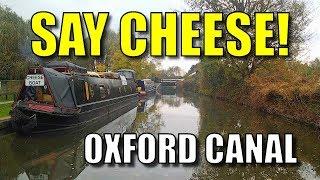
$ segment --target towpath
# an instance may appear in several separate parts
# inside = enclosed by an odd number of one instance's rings
[[[0,106],[2,104],[9,104],[15,102],[13,101],[6,101],[4,102],[0,102]]]

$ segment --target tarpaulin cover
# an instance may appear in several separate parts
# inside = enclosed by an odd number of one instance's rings
[[[58,72],[53,69],[49,68],[43,68],[43,72],[45,76],[48,81],[50,87],[52,91],[54,97],[58,106],[62,107],[66,107],[71,108],[76,106],[75,103],[72,92],[72,86],[68,83],[73,83],[70,81],[70,77],[61,73]]]
[[[87,71],[87,69],[82,67],[66,61],[53,61],[48,63],[47,62],[46,67],[51,68],[65,67],[75,72],[84,73],[88,72]]]

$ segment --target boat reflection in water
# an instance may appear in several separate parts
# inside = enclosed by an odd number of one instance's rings
[[[153,94],[146,96],[140,97],[138,103],[138,112],[146,112],[155,105],[156,101],[156,96],[154,92]]]
[[[150,133],[156,136],[158,132],[159,133],[162,126],[163,126],[163,122],[161,120],[161,113],[158,108],[160,99],[161,99],[161,96],[154,93],[153,94],[142,97],[139,98],[138,107],[138,113],[132,127],[131,132],[139,135],[143,133]]]
[[[4,155],[0,155],[0,179],[72,179],[78,176],[87,166],[83,156],[84,154],[84,138],[88,133],[93,132],[100,134],[107,133],[123,133],[130,129],[137,115],[137,107],[135,107],[127,112],[126,108],[111,115],[107,118],[114,118],[115,120],[95,131],[91,131],[89,130],[95,127],[87,127],[88,130],[75,134],[70,134],[62,136],[48,137],[49,136],[27,138],[14,134],[8,135],[0,139],[1,151],[5,150]],[[119,117],[118,115],[122,113]]]

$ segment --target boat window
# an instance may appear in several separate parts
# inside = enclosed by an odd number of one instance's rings
[[[85,84],[85,91],[86,97],[86,101],[89,101],[90,97],[89,90],[89,85],[86,81]]]
[[[126,94],[127,94],[127,86],[123,86],[123,93]]]
[[[129,94],[133,93],[132,92],[132,87],[131,86],[127,86]]]
[[[106,89],[107,97],[110,97],[111,95],[111,90],[109,86],[107,84]]]
[[[106,99],[107,95],[107,91],[104,85],[100,85],[99,87],[100,93],[100,98],[102,99]]]
[[[105,87],[101,85],[102,86],[95,85],[85,81],[86,80],[79,80],[75,81],[75,93],[78,105],[87,103],[94,102],[98,100],[103,99],[107,97],[107,93]],[[99,96],[100,93],[100,98]]]
[[[93,99],[95,95],[94,90],[94,85],[90,84],[89,87],[90,100],[94,100]]]
[[[128,85],[124,86],[125,95],[126,94],[130,94],[131,92],[131,87]]]
[[[36,91],[36,97],[35,101],[45,103],[51,104],[53,103],[53,99],[49,90],[47,86],[45,85],[46,86],[39,87],[35,87]]]
[[[53,104],[54,102],[53,98],[47,85],[43,85],[45,86],[25,86],[22,92],[22,96],[21,96],[24,101],[29,101],[29,100],[41,103]]]
[[[84,82],[84,80],[76,79],[74,85],[75,83],[75,94],[77,102],[78,105],[86,103],[86,100],[87,102],[89,98],[88,89],[87,91],[88,87],[88,86],[87,82]]]

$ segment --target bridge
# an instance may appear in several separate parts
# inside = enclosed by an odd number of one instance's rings
[[[177,82],[182,81],[184,80],[182,79],[161,79],[161,81],[160,81],[162,86],[176,86],[177,84]]]

